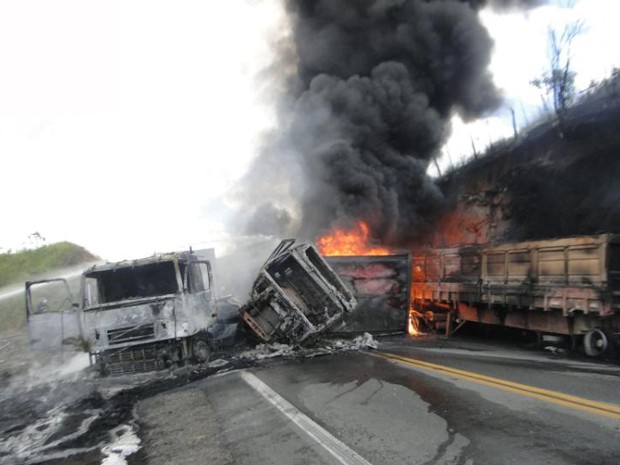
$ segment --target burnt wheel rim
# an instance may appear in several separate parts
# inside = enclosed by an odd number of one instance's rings
[[[199,340],[194,343],[193,351],[193,355],[196,360],[200,362],[208,362],[210,355],[210,350],[208,345],[206,341]]]

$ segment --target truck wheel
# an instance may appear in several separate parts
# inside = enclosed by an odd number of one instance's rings
[[[211,353],[211,349],[206,341],[202,339],[197,339],[193,341],[192,348],[192,357],[195,362],[201,363],[205,363],[209,361]]]
[[[583,344],[586,355],[593,357],[599,357],[610,352],[611,352],[613,343],[607,334],[607,333],[602,330],[597,328],[589,331],[585,334]]]

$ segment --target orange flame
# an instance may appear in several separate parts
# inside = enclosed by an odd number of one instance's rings
[[[419,322],[417,312],[416,312],[412,310],[409,314],[408,323],[408,329],[407,331],[410,336],[417,336],[422,334],[419,328]]]
[[[328,234],[321,237],[316,241],[320,252],[323,256],[352,256],[375,255],[389,255],[393,252],[389,248],[374,246],[369,243],[369,227],[365,222],[359,221],[356,228],[348,230],[341,230],[337,229]]]

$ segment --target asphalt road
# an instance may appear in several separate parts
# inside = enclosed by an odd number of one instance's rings
[[[149,463],[304,464],[620,464],[620,366],[569,360],[535,352],[464,341],[411,340],[399,338],[383,341],[378,351],[349,353],[309,359],[277,361],[261,367],[216,375],[141,402],[137,408],[142,425],[143,457]]]

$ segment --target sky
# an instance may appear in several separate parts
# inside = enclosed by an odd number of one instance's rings
[[[593,81],[599,81],[610,76],[614,67],[620,68],[620,56],[615,49],[620,40],[620,30],[610,18],[616,18],[620,11],[620,2],[613,0],[578,0],[572,8],[561,8],[571,3],[567,0],[548,1],[544,6],[526,11],[503,14],[487,10],[481,13],[482,19],[495,43],[490,69],[495,83],[503,91],[504,103],[497,112],[472,124],[465,125],[458,117],[453,119],[453,135],[443,150],[443,156],[440,162],[440,169],[445,170],[452,164],[458,165],[472,156],[472,139],[477,151],[481,152],[494,140],[513,135],[511,108],[514,110],[518,128],[526,127],[541,117],[544,112],[540,91],[530,84],[531,80],[540,76],[549,65],[549,57],[547,44],[548,30],[552,28],[561,32],[567,23],[583,21],[582,33],[576,37],[572,45],[571,58],[572,67],[577,72],[575,83],[578,91],[584,92]],[[435,167],[430,166],[428,174],[437,175]]]
[[[274,125],[274,109],[265,90],[269,85],[260,74],[273,58],[273,38],[282,31],[283,15],[277,0],[177,1],[147,0],[0,0],[0,166],[3,174],[0,186],[0,252],[25,247],[29,235],[38,231],[49,242],[72,241],[109,260],[141,257],[157,252],[214,246],[220,256],[232,247],[224,224],[228,214],[244,206],[235,205],[228,194],[242,176],[259,148],[262,133]],[[540,115],[540,93],[528,83],[542,72],[546,63],[546,37],[548,26],[577,17],[585,21],[585,32],[575,41],[573,59],[580,89],[609,75],[620,60],[611,44],[619,44],[620,32],[606,21],[620,13],[620,2],[609,0],[579,0],[571,11],[551,5],[520,13],[502,14],[483,11],[483,20],[496,43],[491,68],[496,83],[503,91],[507,104],[492,116],[468,126],[455,118],[452,137],[439,164],[444,168],[471,156],[471,139],[480,151],[493,139],[512,134],[509,107],[513,108],[521,125],[526,125]]]

